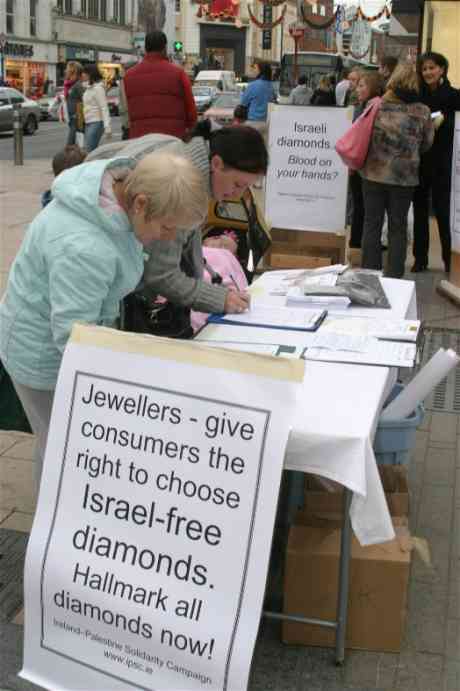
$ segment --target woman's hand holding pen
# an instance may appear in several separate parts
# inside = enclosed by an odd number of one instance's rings
[[[240,313],[249,309],[250,305],[250,295],[245,292],[240,292],[235,280],[231,277],[234,287],[230,286],[225,300],[224,309],[225,313]]]

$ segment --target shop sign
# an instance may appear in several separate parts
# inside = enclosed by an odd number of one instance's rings
[[[99,51],[98,56],[98,63],[109,63],[122,64],[131,61],[135,59],[135,55],[131,53],[126,54],[122,53],[114,53],[106,51]]]
[[[26,44],[14,43],[7,41],[5,44],[3,51],[5,55],[16,57],[32,57],[34,54],[34,49],[32,45]]]
[[[92,62],[96,61],[97,52],[95,49],[83,47],[78,47],[66,46],[66,60],[82,60]]]

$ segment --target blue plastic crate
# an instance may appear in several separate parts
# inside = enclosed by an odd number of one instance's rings
[[[407,418],[401,420],[384,422],[380,421],[377,428],[373,446],[376,458],[378,464],[397,465],[405,465],[409,464],[411,452],[415,444],[415,436],[417,427],[422,423],[425,411],[423,404],[419,404],[414,412]],[[396,384],[387,400],[386,405],[403,389],[403,385]]]

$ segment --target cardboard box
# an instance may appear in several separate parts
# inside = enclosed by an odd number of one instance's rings
[[[404,631],[412,543],[408,529],[404,527],[395,527],[396,539],[379,545],[362,547],[353,535],[351,553],[349,601],[346,646],[354,649],[393,652],[399,652]],[[284,613],[334,621],[336,616],[341,531],[334,527],[328,528],[294,525],[290,531],[286,562],[284,598]],[[283,643],[333,647],[335,639],[335,630],[315,625],[293,623],[283,620],[282,633]]]
[[[297,512],[294,523],[305,525],[321,525],[321,522],[326,522],[325,528],[332,522],[339,528],[342,521],[343,487],[337,483],[314,475],[305,474],[305,506]],[[409,498],[407,470],[404,466],[380,466],[379,471],[390,514],[395,519],[407,519],[409,515]],[[394,520],[395,524],[401,523],[406,524],[407,520],[400,521]]]

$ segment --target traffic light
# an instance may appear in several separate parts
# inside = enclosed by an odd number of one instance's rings
[[[178,53],[182,52],[183,48],[183,43],[180,41],[175,41],[174,44],[174,50],[177,54]]]

